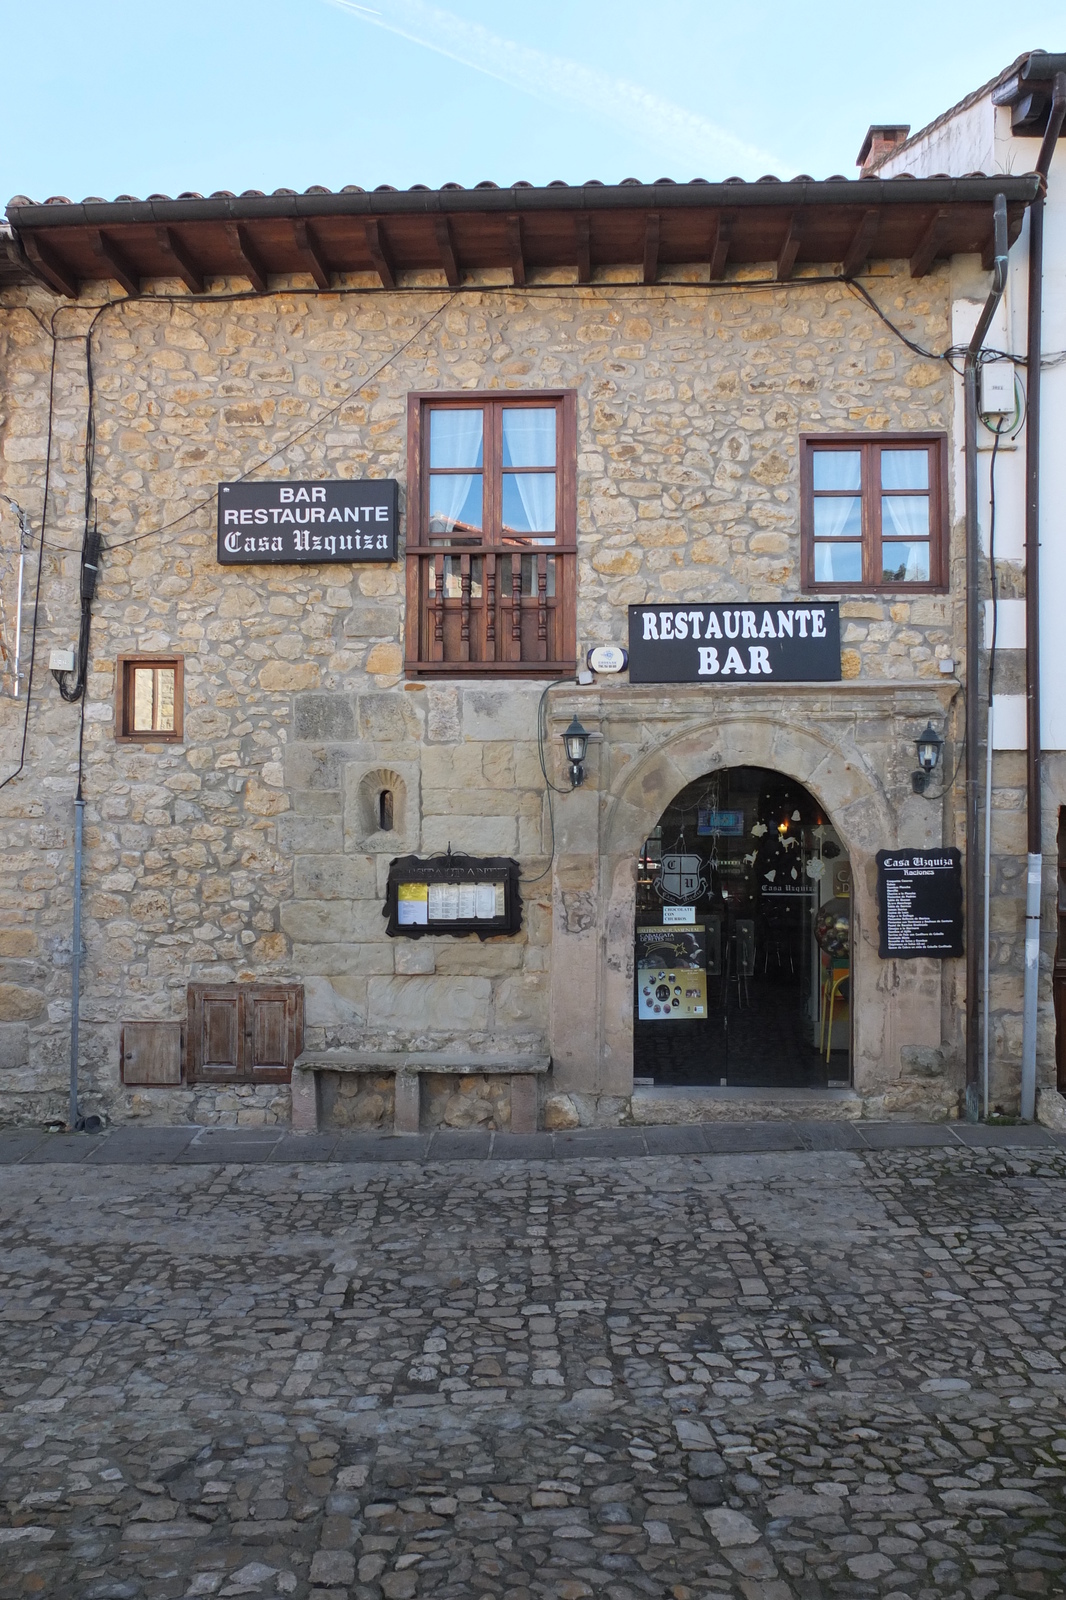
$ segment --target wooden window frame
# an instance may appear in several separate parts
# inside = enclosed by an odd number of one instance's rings
[[[506,390],[417,391],[408,395],[408,468],[406,550],[406,630],[405,671],[408,676],[571,677],[576,669],[577,481],[577,391],[570,389]],[[461,601],[445,600],[442,588],[427,596],[427,574],[431,574],[430,558],[440,556],[475,557],[519,554],[522,547],[504,542],[496,530],[503,468],[499,455],[500,430],[499,413],[504,407],[552,406],[557,414],[556,459],[557,488],[555,545],[530,546],[526,554],[555,558],[556,594],[547,600],[542,578],[539,599],[539,644],[527,649],[530,618],[538,609],[538,594],[523,596],[517,621],[508,595],[496,595],[495,578],[482,600],[488,618],[493,595],[500,609],[492,614],[492,658],[471,659],[470,595]],[[486,410],[483,529],[480,544],[446,547],[429,536],[429,431],[425,417],[431,407]],[[445,610],[465,606],[459,651],[445,659],[443,620]],[[549,632],[556,645],[553,659],[548,657],[546,640]],[[506,615],[514,622],[514,634],[502,624]],[[432,609],[438,605],[436,637]],[[546,612],[554,613],[548,626]]]
[[[852,432],[800,434],[802,590],[813,593],[917,595],[948,592],[950,545],[947,434],[939,430],[869,434]],[[880,474],[873,475],[871,464],[879,461],[880,450],[920,445],[930,449],[930,580],[925,582],[874,581],[871,574],[882,569]],[[860,497],[862,522],[863,581],[855,583],[817,582],[814,576],[813,456],[820,450],[859,450],[862,456]]]
[[[119,655],[116,664],[115,738],[117,742],[143,744],[179,744],[184,742],[184,656],[140,653]],[[175,725],[173,730],[161,731],[133,730],[130,726],[133,710],[132,681],[133,669],[139,667],[173,668],[175,673]]]

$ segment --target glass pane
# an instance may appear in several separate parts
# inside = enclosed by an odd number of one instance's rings
[[[150,667],[135,667],[133,673],[133,716],[132,727],[133,731],[153,731],[154,684],[154,670]]]
[[[928,538],[930,530],[930,502],[928,496],[920,495],[882,496],[882,537]]]
[[[157,691],[156,712],[156,731],[173,732],[175,727],[175,669],[164,667],[156,670],[156,687]]]
[[[483,432],[484,414],[482,410],[473,408],[430,409],[430,468],[477,468],[483,466]]]
[[[522,594],[536,598],[539,594],[538,585],[537,558],[530,555],[520,557],[522,577]],[[547,598],[555,598],[555,557],[548,557],[546,564],[546,587],[545,594]]]
[[[814,549],[814,576],[817,583],[860,583],[862,579],[862,545],[857,543],[838,543],[824,544],[816,543]]]
[[[814,490],[859,490],[861,486],[861,455],[860,451],[816,449],[812,452],[813,484]]]
[[[924,541],[914,542],[890,541],[882,545],[882,581],[887,583],[928,582],[930,577],[929,543]]]
[[[862,538],[861,500],[859,496],[815,497],[813,503],[815,538],[843,537]]]
[[[556,463],[556,412],[552,409],[539,408],[533,409],[504,409],[502,417],[503,465],[509,467],[553,467]]]
[[[929,489],[929,456],[927,450],[884,449],[881,453],[881,485],[887,490],[914,489]]]
[[[447,556],[444,563],[444,598],[462,600],[462,581],[461,558],[457,556]],[[475,600],[482,598],[481,569],[482,565],[481,558],[471,560],[470,599]]]
[[[503,532],[515,534],[555,532],[556,487],[556,475],[552,473],[519,473],[505,472],[503,476]]]
[[[482,474],[431,475],[429,494],[430,534],[448,533],[456,529],[460,531],[479,531],[482,526]]]

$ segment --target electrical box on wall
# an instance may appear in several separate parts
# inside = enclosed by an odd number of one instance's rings
[[[426,860],[411,856],[395,858],[390,865],[383,916],[388,919],[388,936],[418,938],[427,934],[444,935],[476,934],[483,940],[494,935],[508,935],[520,931],[522,903],[519,890],[520,870],[518,862],[510,858],[483,858],[451,853]]]
[[[54,672],[73,672],[75,664],[75,653],[73,649],[56,648],[51,650],[49,658],[49,669]]]
[[[982,362],[979,371],[979,408],[982,415],[991,416],[1006,416],[1013,415],[1016,405],[1014,368],[1012,362],[1005,360]]]

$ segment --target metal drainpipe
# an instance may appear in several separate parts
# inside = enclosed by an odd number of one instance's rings
[[[978,850],[980,811],[979,715],[980,709],[978,616],[981,551],[979,542],[977,434],[977,358],[1005,286],[1009,245],[1006,198],[997,193],[994,203],[994,251],[993,284],[966,353],[964,368],[965,425],[964,438],[966,492],[966,843],[965,866],[966,975],[966,1068],[965,1115],[970,1122],[979,1120],[979,1029],[980,859]]]
[[[70,1086],[69,1123],[72,1132],[79,1126],[78,1089],[81,938],[82,861],[84,800],[79,786],[75,807],[72,959],[71,1000],[72,1013],[71,1024]]]
[[[1029,211],[1027,370],[1028,380],[1026,442],[1026,679],[1027,745],[1027,873],[1020,1116],[1026,1121],[1035,1120],[1036,1106],[1038,1007],[1042,880],[1042,775],[1040,709],[1039,549],[1040,535],[1040,420],[1044,207],[1049,167],[1066,112],[1066,73],[1056,73],[1048,124],[1035,168],[1044,181]]]

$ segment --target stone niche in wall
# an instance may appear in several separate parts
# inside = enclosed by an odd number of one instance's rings
[[[420,775],[417,763],[398,763],[376,766],[351,762],[346,765],[344,776],[344,849],[361,853],[397,855],[416,850],[420,831]]]

